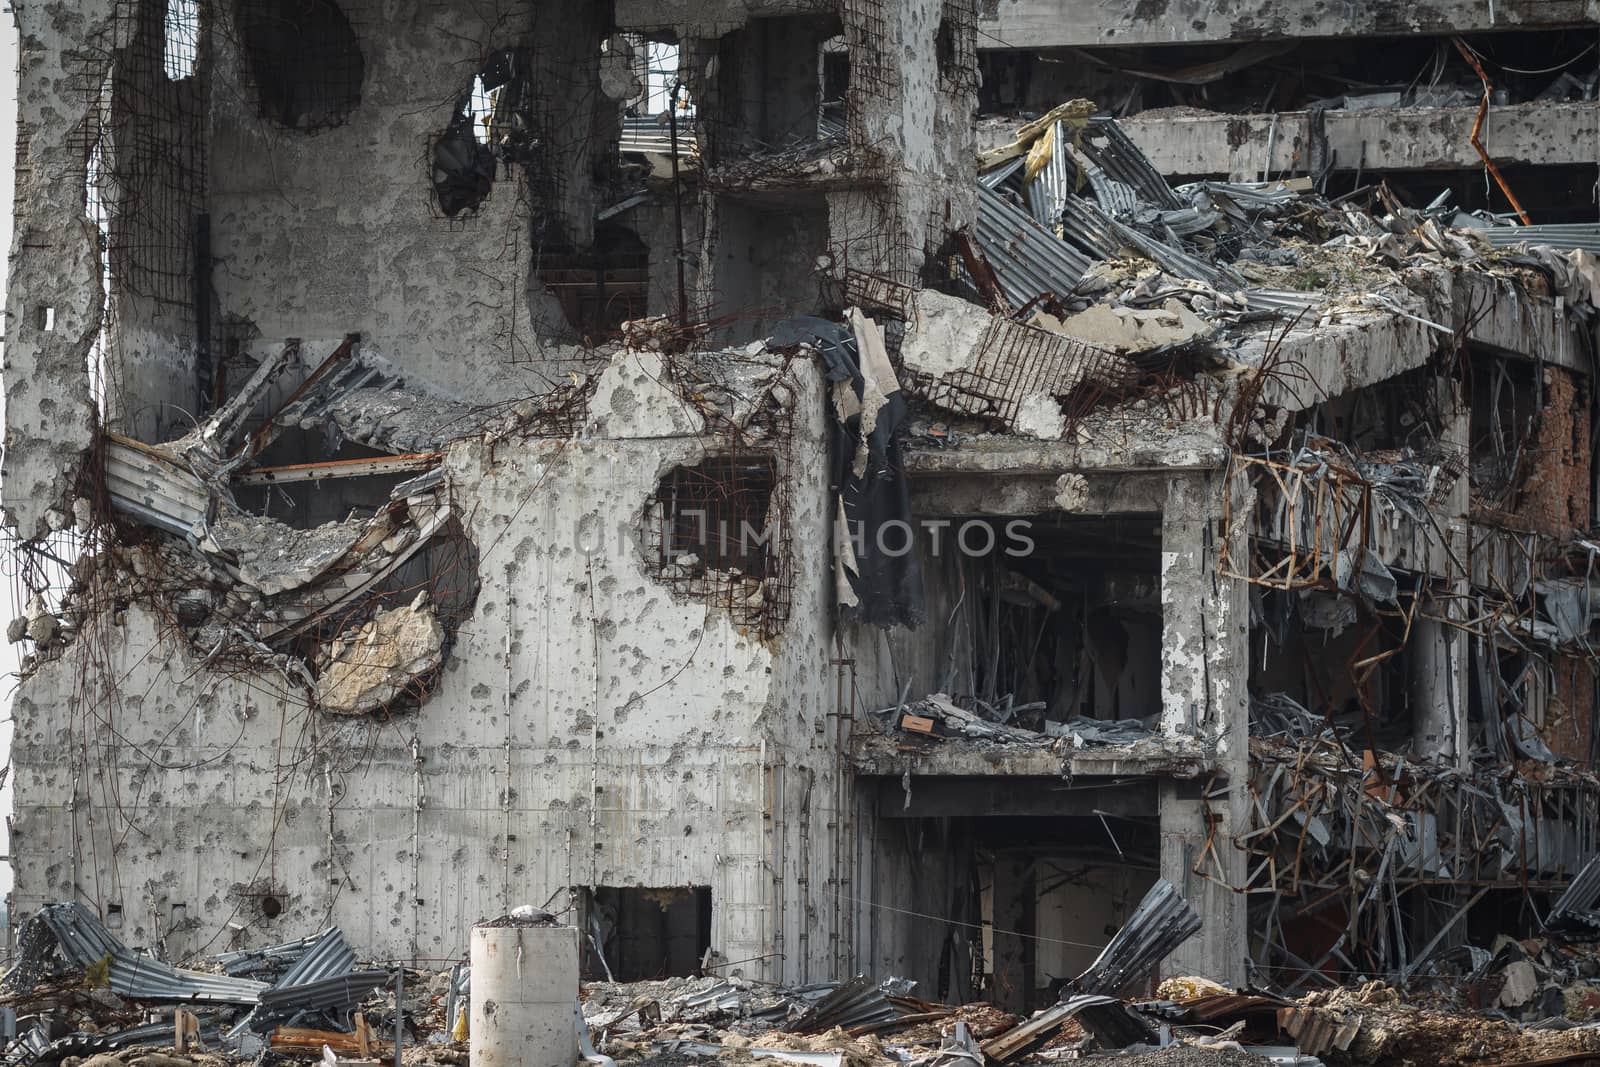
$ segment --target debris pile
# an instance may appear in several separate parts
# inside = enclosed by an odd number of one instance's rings
[[[921,1000],[913,981],[864,977],[779,988],[732,975],[585,983],[578,992],[579,1043],[621,1063],[741,1063],[769,1059],[835,1067],[906,1063],[915,1067],[1047,1063],[1114,1055],[1108,1062],[1230,1067],[1247,1063],[1388,1067],[1428,1061],[1449,1067],[1555,1064],[1600,1057],[1600,958],[1561,942],[1506,942],[1473,973],[1445,982],[1433,971],[1411,983],[1410,995],[1378,981],[1306,994],[1229,989],[1199,977],[1152,978],[1157,965],[1202,928],[1200,917],[1172,886],[1159,880],[1090,966],[1062,989],[1060,1001],[1023,1019],[982,1002],[954,1005]],[[189,1067],[240,1062],[261,1056],[389,1061],[398,1038],[405,1064],[465,1064],[471,971],[462,964],[432,974],[363,967],[338,929],[264,948],[220,953],[191,971],[129,949],[80,903],[45,908],[21,927],[18,963],[0,981],[0,1008],[16,1027],[0,1059],[18,1067],[98,1057],[100,1067]],[[1531,996],[1520,966],[1536,986],[1557,968],[1591,977],[1553,995]],[[1578,883],[1555,915],[1584,913],[1592,903],[1596,875]],[[490,926],[555,922],[548,913],[523,907]],[[1519,1021],[1510,1008],[1530,1004]]]
[[[1160,734],[1142,719],[1102,720],[1079,715],[1062,722],[1043,718],[1044,702],[1012,705],[1008,699],[996,708],[972,698],[973,710],[962,708],[944,693],[935,693],[923,698],[873,712],[873,721],[888,730],[937,739],[947,738],[1071,749],[1099,745],[1128,745],[1158,739]],[[1037,730],[1016,724],[1024,722],[1039,725]]]

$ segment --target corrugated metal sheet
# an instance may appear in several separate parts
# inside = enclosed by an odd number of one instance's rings
[[[1523,243],[1534,245],[1545,245],[1564,250],[1581,249],[1600,255],[1600,224],[1587,223],[1583,224],[1547,224],[1541,225],[1474,228],[1474,232],[1482,236],[1496,247],[1508,247]]]
[[[387,985],[393,980],[390,972],[381,969],[351,972],[286,987],[275,987],[260,994],[260,1006],[254,1015],[253,1028],[259,1030],[280,1020],[287,1019],[301,1012],[338,1012],[352,1008],[377,988]]]
[[[184,537],[208,516],[209,497],[205,484],[172,456],[151,446],[114,434],[107,434],[104,449],[105,482],[113,505],[145,522]]]
[[[1077,170],[1068,155],[1063,124],[1059,121],[1053,126],[1054,149],[1048,162],[1027,186],[1026,192],[1030,210],[1035,220],[1048,229],[1056,225],[1066,198],[1076,192]]]
[[[1075,981],[1074,986],[1082,992],[1116,995],[1143,981],[1160,962],[1201,929],[1203,921],[1195,910],[1170,883],[1163,879],[1156,882],[1130,918],[1096,959]]]
[[[1544,923],[1547,930],[1587,938],[1600,937],[1600,913],[1593,910],[1600,897],[1600,856],[1587,863],[1553,905]]]
[[[257,1004],[266,984],[248,979],[220,976],[179,969],[152,957],[138,954],[116,939],[94,914],[77,901],[47,906],[27,921],[44,925],[53,937],[63,963],[80,970],[108,961],[108,986],[113,992],[133,1000],[248,1005]],[[8,985],[18,973],[34,973],[40,968],[39,960],[22,960],[6,978]]]
[[[1096,116],[1089,124],[1087,132],[1079,144],[1080,151],[1112,178],[1134,188],[1145,201],[1160,208],[1175,209],[1185,206],[1149,160],[1110,116]]]
[[[231,976],[241,976],[266,972],[277,972],[288,969],[325,935],[320,934],[257,949],[220,953],[212,958]]]
[[[1006,298],[1015,308],[1024,305],[1042,293],[1066,293],[1074,287],[1094,261],[1043,228],[1026,212],[1015,206],[994,188],[980,186],[977,236],[980,248],[994,270]]]
[[[356,958],[339,928],[331,928],[317,936],[298,961],[269,988],[259,994],[259,1006],[234,1032],[239,1032],[246,1026],[259,1032],[303,1012],[338,1013],[352,1008],[373,991],[391,981],[391,972],[384,970],[355,971]]]

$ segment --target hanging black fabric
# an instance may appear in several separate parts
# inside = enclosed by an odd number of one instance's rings
[[[835,487],[847,537],[835,537],[834,567],[842,570],[853,598],[840,594],[841,611],[868,623],[886,628],[898,625],[915,629],[926,617],[916,527],[912,519],[909,486],[902,459],[900,434],[907,412],[905,396],[897,385],[881,389],[882,403],[863,443],[863,407],[868,401],[867,379],[854,330],[845,325],[804,315],[779,323],[769,343],[782,349],[804,343],[815,345],[823,358],[829,383],[849,382],[857,410],[842,414],[835,403],[829,444],[831,484]],[[878,367],[877,381],[893,369]],[[865,464],[857,463],[865,444]]]

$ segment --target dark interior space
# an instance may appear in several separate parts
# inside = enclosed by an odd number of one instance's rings
[[[1157,877],[1159,838],[1153,791],[1140,786],[1071,788],[1062,783],[953,780],[947,795],[901,808],[898,780],[879,783],[875,892],[882,903],[927,914],[886,920],[913,923],[919,946],[914,971],[941,999],[957,1003],[981,1000],[1024,1014],[1055,1002],[1071,981],[1087,967]],[[967,811],[1059,812],[1054,814],[917,815],[964,805]],[[1027,792],[1029,797],[1000,795],[1009,787]],[[906,877],[918,880],[917,888],[907,897]],[[912,788],[913,797],[932,790]]]
[[[1349,730],[1364,748],[1401,752],[1411,746],[1415,714],[1412,678],[1414,650],[1407,640],[1406,622],[1397,610],[1337,590],[1257,590],[1252,590],[1252,650],[1250,686],[1256,732],[1298,731],[1296,719],[1316,733],[1328,722]],[[1415,580],[1397,573],[1401,602],[1408,601]],[[1297,704],[1302,711],[1279,717]]]
[[[653,888],[639,887],[600,887],[593,890],[588,899],[588,938],[583,955],[583,972],[585,980],[637,981],[697,975],[711,943],[712,896],[709,886]],[[596,942],[600,946],[604,962],[595,952]]]
[[[1089,97],[1122,118],[1159,108],[1182,107],[1241,114],[1299,110],[1314,106],[1476,106],[1483,90],[1482,81],[1449,36],[1415,36],[1342,40],[1237,42],[1120,48],[985,51],[979,55],[983,75],[979,106],[984,113],[1048,107],[1075,97]],[[1495,104],[1594,99],[1599,61],[1588,39],[1560,29],[1471,35],[1463,39],[1490,77]]]
[[[649,257],[649,249],[630,228],[613,223],[602,223],[595,228],[593,245],[586,251],[548,246],[541,249],[538,258],[538,276],[544,288],[559,300],[567,322],[584,339],[595,343],[618,337],[623,323],[646,316]]]
[[[1078,715],[1101,719],[1149,718],[1160,712],[1159,661],[1161,622],[1159,571],[1161,536],[1159,518],[1152,516],[1085,518],[1055,514],[1016,520],[971,517],[951,520],[924,573],[930,590],[931,615],[941,621],[944,670],[933,689],[1014,712],[1016,725],[1039,730],[1047,720],[1064,721]]]

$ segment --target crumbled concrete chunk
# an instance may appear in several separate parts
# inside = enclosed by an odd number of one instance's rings
[[[913,302],[913,320],[909,325],[901,348],[901,358],[906,367],[935,377],[975,367],[989,323],[989,316],[968,301],[932,290],[921,290],[916,293]]]
[[[1014,429],[1019,433],[1044,440],[1059,440],[1065,432],[1065,420],[1059,403],[1051,395],[1035,393],[1024,397],[1019,404]]]
[[[434,607],[424,591],[407,607],[378,612],[372,620],[339,636],[318,659],[316,696],[320,707],[333,714],[358,715],[378,710],[400,697],[417,679],[438,669],[443,663],[444,632]]]
[[[1064,511],[1076,511],[1086,503],[1088,496],[1088,482],[1084,475],[1074,472],[1063,473],[1057,480],[1055,502],[1058,508]]]
[[[1042,312],[1035,315],[1032,324],[1095,346],[1123,353],[1143,352],[1191,341],[1213,328],[1176,299],[1167,299],[1160,308],[1142,309],[1096,304],[1077,314],[1061,320]]]

